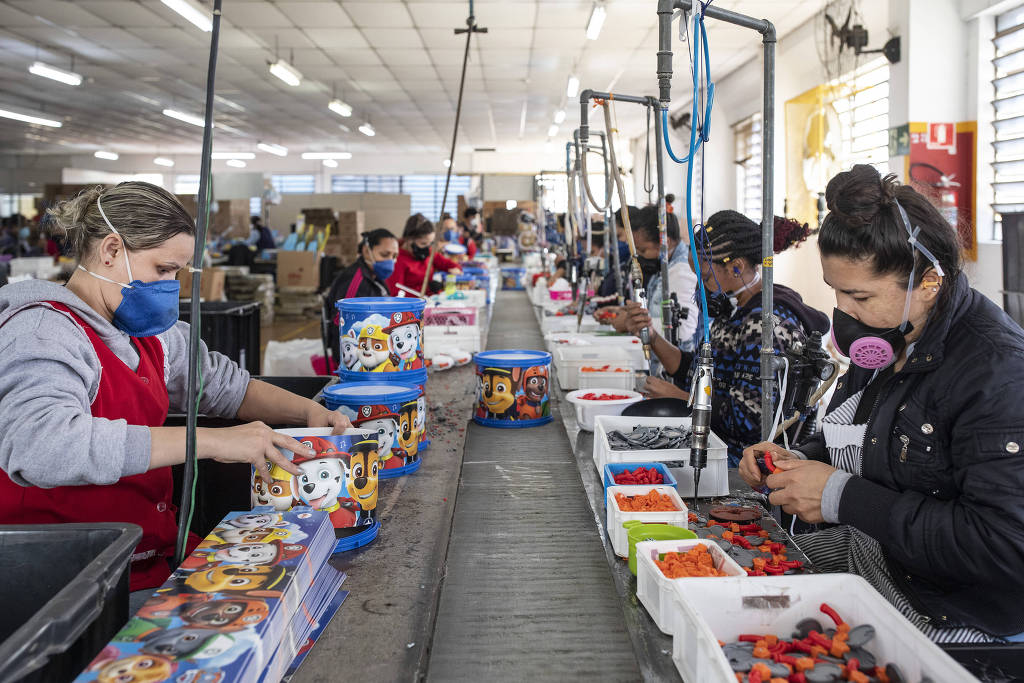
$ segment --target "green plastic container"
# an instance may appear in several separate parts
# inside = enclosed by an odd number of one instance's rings
[[[697,535],[691,531],[674,525],[645,523],[638,520],[632,520],[623,523],[623,527],[627,529],[629,548],[628,562],[631,573],[637,576],[636,543],[652,540],[671,540],[696,539]]]

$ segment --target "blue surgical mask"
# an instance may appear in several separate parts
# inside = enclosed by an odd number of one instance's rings
[[[396,261],[389,259],[390,260],[376,261],[373,264],[373,271],[377,278],[381,280],[386,280],[391,276],[394,271]]]
[[[129,284],[120,283],[92,272],[79,264],[78,268],[99,279],[122,287],[122,301],[114,312],[113,323],[118,329],[132,337],[150,337],[161,333],[171,328],[179,318],[179,297],[180,283],[176,280],[159,280],[151,282],[144,282],[133,279],[128,251],[123,239],[107,218],[98,198],[97,205],[101,215],[111,231],[121,239],[126,262]]]
[[[443,235],[445,241],[452,242],[458,241],[460,238],[460,232],[456,229],[450,229],[445,231],[444,236]]]

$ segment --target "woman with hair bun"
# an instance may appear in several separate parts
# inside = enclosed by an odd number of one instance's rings
[[[107,189],[96,187],[49,210],[55,226],[65,231],[69,251],[79,264],[65,286],[40,279],[20,282],[0,288],[0,524],[128,522],[142,526],[143,536],[131,559],[130,589],[147,595],[170,575],[178,530],[170,466],[185,462],[186,428],[163,426],[170,408],[186,410],[190,325],[178,321],[179,285],[175,275],[193,259],[196,224],[172,193],[145,182],[126,182]],[[286,390],[255,380],[233,361],[201,344],[195,350],[203,379],[199,410],[208,415],[237,419],[246,423],[235,427],[197,429],[197,458],[252,464],[269,481],[271,463],[295,474],[299,471],[277,448],[308,456],[312,452],[292,438],[273,432],[264,422],[330,427],[337,433],[352,425],[344,416]]]
[[[695,232],[700,260],[699,267],[689,258],[691,269],[701,277],[708,295],[708,314],[712,321],[710,335],[715,367],[711,429],[728,445],[729,467],[737,467],[745,446],[760,438],[761,401],[760,354],[762,340],[761,275],[762,250],[760,225],[736,211],[724,210],[711,215]],[[626,302],[630,333],[637,334],[646,325],[650,330],[653,350],[667,378],[648,377],[644,390],[648,396],[687,398],[693,375],[696,341],[701,333],[699,324],[693,340],[685,339],[687,351],[676,347],[663,338],[647,311],[635,302]],[[774,333],[775,349],[780,351],[796,342],[804,342],[812,332],[828,333],[828,317],[805,303],[797,292],[775,283],[773,312],[778,320]],[[810,228],[795,221],[776,217],[776,254],[806,239]]]
[[[832,178],[826,189],[828,210],[818,241],[825,283],[835,290],[837,303],[833,316],[834,346],[852,359],[848,372],[840,379],[821,431],[789,452],[766,442],[745,449],[739,472],[750,485],[774,488],[770,501],[807,522],[834,525],[796,539],[820,570],[859,573],[930,638],[941,643],[1024,639],[1024,501],[1024,403],[1016,397],[1024,383],[1024,331],[997,306],[971,287],[961,269],[959,236],[925,196],[868,166],[859,165]],[[755,454],[771,450],[780,471],[765,478],[758,471]]]

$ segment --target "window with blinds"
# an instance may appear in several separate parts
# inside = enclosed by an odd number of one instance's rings
[[[734,132],[737,197],[737,210],[756,222],[760,222],[762,213],[762,143],[761,114],[757,113],[733,126]]]
[[[311,174],[289,174],[287,175],[271,175],[271,182],[274,189],[281,194],[313,194],[315,191],[315,175]]]
[[[402,194],[408,194],[411,198],[411,213],[421,213],[432,221],[438,220],[440,215],[446,175],[436,175],[378,176],[368,175],[333,175],[331,181],[331,191],[335,193],[357,193],[372,192]],[[457,212],[457,195],[469,196],[472,180],[471,176],[452,175],[444,211],[455,216]]]
[[[1001,213],[1024,212],[1024,5],[996,16],[994,42],[993,105],[994,149],[994,162],[993,205],[994,217],[992,238],[1000,241],[1002,236]]]
[[[200,178],[199,174],[189,175],[182,174],[175,177],[174,186],[174,194],[197,195],[199,191]]]
[[[869,164],[875,167],[883,176],[889,172],[888,161],[889,95],[889,62],[882,56],[860,66],[833,84],[838,88],[837,96],[831,105],[838,115],[841,133],[841,165],[845,170],[856,164]]]

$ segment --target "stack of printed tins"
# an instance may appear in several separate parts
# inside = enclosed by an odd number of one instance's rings
[[[415,472],[420,467],[422,454],[429,444],[426,434],[426,402],[425,389],[427,374],[424,359],[422,321],[425,301],[417,298],[369,297],[344,299],[337,302],[342,363],[338,370],[341,383],[326,390],[324,394],[327,407],[347,415],[358,428],[378,431],[383,462],[379,477],[392,478]]]

